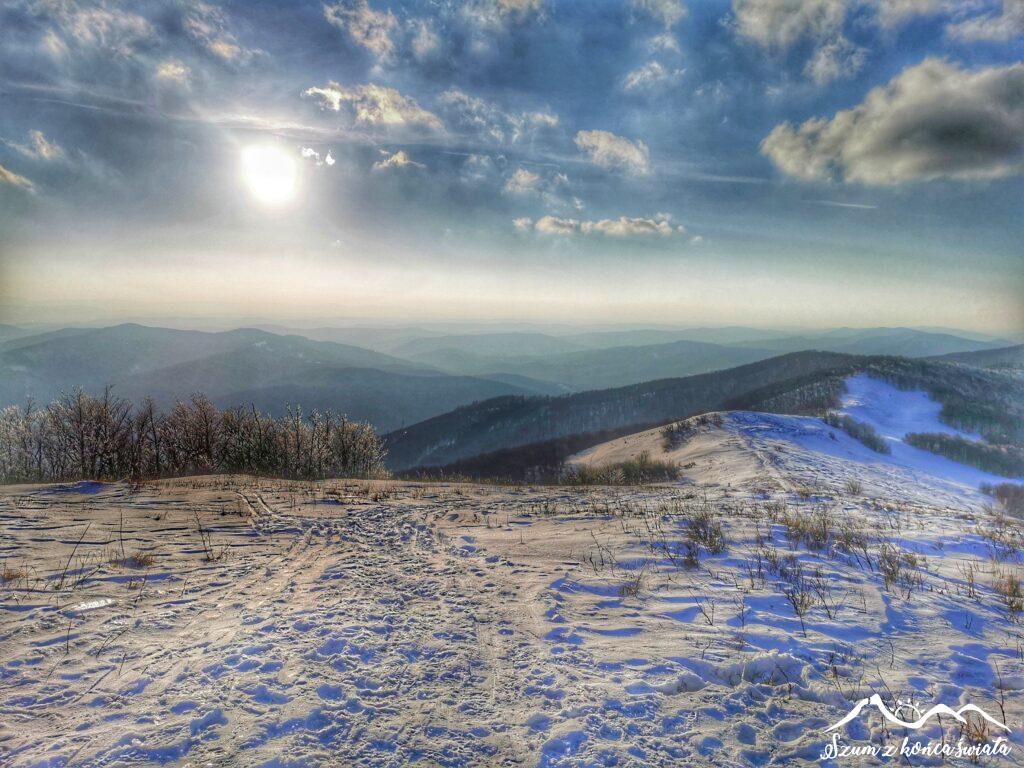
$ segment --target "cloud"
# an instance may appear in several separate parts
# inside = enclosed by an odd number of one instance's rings
[[[678,0],[633,0],[634,9],[662,23],[666,29],[670,29],[687,15],[688,11]]]
[[[667,69],[657,62],[653,61],[628,73],[624,83],[624,89],[628,91],[655,91],[678,83],[684,73],[684,69]]]
[[[66,156],[63,148],[47,139],[41,130],[30,130],[29,135],[29,141],[25,144],[10,143],[10,146],[26,157],[40,161],[53,161],[62,159]]]
[[[738,34],[765,48],[785,51],[800,41],[809,40],[814,44],[812,56],[805,65],[804,73],[820,85],[853,76],[862,68],[866,60],[866,50],[850,42],[843,34],[848,10],[854,5],[854,0],[733,0],[735,27]],[[879,13],[893,4],[908,6],[921,0],[876,0],[879,4]]]
[[[186,65],[179,60],[173,59],[162,61],[157,67],[155,74],[158,79],[181,84],[187,84],[191,75],[191,68]]]
[[[500,174],[498,164],[489,155],[473,153],[464,160],[459,177],[462,182],[473,185],[479,185],[488,183]]]
[[[522,23],[531,17],[541,12],[544,4],[543,0],[471,0],[462,6],[462,13],[464,17],[477,26],[488,29],[499,30],[506,28],[510,23]]]
[[[313,161],[317,167],[329,167],[334,165],[336,162],[329,149],[325,156],[321,157],[321,154],[312,148],[304,147],[299,151],[302,157]]]
[[[534,229],[540,233],[550,235],[572,235],[580,232],[580,221],[573,219],[562,218],[548,215],[543,217],[534,223]]]
[[[669,214],[657,214],[650,218],[638,218],[622,216],[616,219],[582,220],[547,215],[535,221],[528,218],[516,218],[513,223],[517,230],[523,232],[532,230],[544,235],[560,236],[581,235],[613,238],[646,237],[655,236],[663,238],[686,235],[687,231],[683,226],[674,224]]]
[[[448,125],[454,130],[480,137],[484,140],[502,144],[511,144],[534,137],[541,131],[557,127],[559,123],[558,116],[547,112],[539,111],[514,113],[506,111],[492,103],[470,95],[456,88],[450,88],[439,97],[438,106]]]
[[[189,2],[187,6],[187,11],[184,18],[184,26],[193,40],[215,57],[226,63],[233,64],[245,62],[259,51],[241,46],[229,29],[224,15],[221,10],[204,2]]]
[[[834,178],[871,185],[890,185],[943,178],[967,180],[999,178],[1024,173],[1024,64],[968,70],[938,59],[929,59],[905,70],[886,85],[874,88],[857,107],[836,113],[831,119],[813,118],[796,127],[787,122],[775,127],[761,144],[761,150],[783,173],[804,180],[826,180]]]
[[[866,50],[853,44],[843,36],[839,36],[834,39],[818,47],[805,67],[804,72],[820,86],[837,80],[850,78],[862,69],[866,60]]]
[[[8,185],[25,190],[29,192],[34,191],[34,186],[32,182],[26,178],[8,169],[0,164],[0,184]]]
[[[390,11],[383,12],[372,10],[367,0],[344,0],[333,5],[324,5],[324,13],[328,22],[348,33],[355,43],[368,50],[379,58],[386,59],[393,54],[395,47],[393,36],[398,28],[398,21]]]
[[[947,33],[952,37],[967,41],[987,40],[1004,42],[1024,35],[1024,0],[1003,0],[1000,12],[968,19],[948,26]]]
[[[803,38],[824,40],[841,32],[846,16],[847,0],[732,0],[737,33],[765,47],[787,48]]]
[[[955,10],[958,0],[874,0],[870,3],[874,6],[878,22],[885,28],[893,28],[903,24],[915,17],[931,15],[950,10]]]
[[[586,154],[591,162],[603,168],[618,168],[634,174],[646,174],[649,170],[649,152],[647,146],[641,141],[634,142],[604,130],[578,131],[575,137],[576,146]]]
[[[44,14],[52,26],[44,41],[50,53],[59,57],[67,54],[73,49],[80,51],[97,50],[116,58],[130,57],[153,37],[153,28],[145,18],[135,13],[117,8],[110,9],[102,2],[92,7],[83,7],[70,3],[42,3],[33,9]]]
[[[681,51],[677,39],[669,32],[665,32],[654,36],[648,42],[648,46],[652,52],[663,52],[680,53]]]
[[[511,175],[504,186],[504,192],[511,194],[523,195],[537,192],[540,179],[539,175],[526,169],[519,168]]]
[[[429,59],[441,50],[441,40],[430,20],[416,20],[412,25],[415,30],[411,43],[412,52],[416,59],[421,60]]]
[[[432,113],[420,107],[416,101],[391,88],[370,84],[347,88],[335,82],[329,82],[326,86],[308,88],[303,95],[317,98],[322,109],[339,111],[344,104],[351,108],[356,123],[371,126],[413,126],[442,131],[443,127],[439,118]]]
[[[415,168],[422,169],[427,168],[424,164],[411,160],[403,150],[399,150],[392,154],[384,150],[380,150],[380,154],[385,158],[371,166],[374,171],[383,171],[389,169]]]

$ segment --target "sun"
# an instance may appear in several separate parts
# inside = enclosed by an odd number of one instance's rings
[[[282,206],[294,198],[297,189],[298,175],[298,164],[295,158],[277,146],[269,145],[251,145],[244,148],[241,156],[242,178],[251,195],[262,204],[273,207]]]

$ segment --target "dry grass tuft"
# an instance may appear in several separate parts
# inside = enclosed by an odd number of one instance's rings
[[[21,569],[5,564],[1,570],[0,568],[0,583],[5,584],[17,581],[26,577],[27,574],[25,570]]]
[[[1018,574],[1008,571],[996,573],[993,583],[993,588],[1000,600],[1003,607],[1011,621],[1017,621],[1024,610],[1024,587]]]

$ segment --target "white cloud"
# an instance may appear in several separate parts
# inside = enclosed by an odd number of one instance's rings
[[[357,123],[372,126],[418,126],[442,132],[443,126],[437,116],[419,106],[416,101],[391,88],[370,84],[349,88],[330,81],[326,86],[309,88],[302,95],[318,98],[321,108],[339,111],[344,104],[351,109]]]
[[[955,9],[958,0],[871,0],[870,4],[874,6],[878,22],[885,28],[893,28],[905,23],[914,17],[932,15],[942,12]]]
[[[368,0],[344,0],[333,5],[324,5],[324,14],[329,23],[347,32],[354,42],[373,53],[377,57],[384,59],[388,58],[393,54],[395,47],[393,36],[398,27],[398,21],[390,11],[382,12],[376,11],[369,6]]]
[[[29,135],[29,141],[25,144],[10,143],[10,146],[23,155],[32,159],[42,161],[53,161],[65,158],[65,153],[62,147],[46,138],[40,130],[30,130]]]
[[[683,226],[674,224],[669,214],[658,214],[650,218],[622,216],[616,219],[588,220],[580,220],[573,218],[565,218],[548,215],[541,218],[535,222],[528,218],[515,219],[513,223],[517,230],[526,231],[533,230],[544,235],[567,236],[573,235],[598,236],[613,238],[642,237],[654,236],[663,238],[686,235],[687,231]]]
[[[413,23],[415,30],[411,44],[414,56],[419,60],[428,59],[438,53],[441,47],[441,40],[434,28],[432,23],[428,20],[418,20]]]
[[[802,38],[821,40],[833,37],[841,32],[846,16],[847,0],[733,0],[733,8],[737,30],[739,34],[765,47],[787,48]]]
[[[544,4],[543,0],[471,0],[462,6],[462,15],[475,25],[485,28],[497,30],[503,29],[510,23],[522,23],[532,16],[541,12]]]
[[[686,17],[688,10],[677,0],[633,0],[633,6],[637,11],[641,12],[662,23],[667,30]]]
[[[543,234],[556,235],[571,235],[580,232],[580,221],[573,219],[561,218],[548,215],[543,217],[534,223],[534,227],[536,231]]]
[[[184,19],[185,28],[193,39],[210,53],[225,62],[233,64],[246,61],[259,51],[241,46],[229,29],[225,18],[221,10],[204,2],[191,2]]]
[[[684,69],[667,69],[657,62],[653,61],[628,73],[625,79],[624,88],[629,91],[638,91],[643,90],[652,91],[661,89],[678,83],[684,73]]]
[[[667,31],[651,38],[648,43],[649,47],[652,52],[665,52],[680,53],[681,49],[674,35]]]
[[[579,131],[575,137],[576,146],[586,154],[592,163],[604,168],[620,168],[632,173],[645,174],[649,169],[649,151],[645,144],[639,140],[635,142],[603,130]]]
[[[851,42],[842,34],[848,11],[857,0],[732,0],[737,33],[767,49],[786,50],[800,41],[807,40],[813,42],[813,52],[805,67],[805,74],[820,85],[854,75],[864,66],[867,51]],[[917,0],[895,0],[902,3],[913,2]],[[875,0],[883,5],[891,0]]]
[[[997,178],[1024,173],[1024,68],[1024,64],[968,70],[935,58],[905,70],[888,84],[871,90],[859,106],[836,113],[832,118],[812,118],[798,127],[787,123],[776,126],[761,144],[761,151],[785,174],[804,180],[824,180],[835,178],[871,185],[888,185],[942,178],[966,180]]]
[[[73,50],[98,50],[118,58],[130,57],[153,37],[153,28],[145,18],[133,12],[116,8],[108,8],[105,3],[99,3],[92,7],[82,7],[73,3],[48,3],[39,5],[39,9],[46,12],[53,26],[44,38],[44,48],[55,57],[63,57]]]
[[[526,169],[519,168],[511,175],[504,186],[504,192],[511,194],[523,195],[537,192],[540,179],[539,175]]]
[[[323,157],[319,152],[311,148],[303,147],[300,151],[301,156],[314,162],[317,167],[321,167],[325,166],[329,167],[334,165],[336,161],[329,150]]]
[[[161,80],[182,84],[187,84],[191,75],[191,68],[186,65],[179,60],[175,59],[171,59],[161,62],[157,67],[155,73],[156,77]]]
[[[8,169],[0,164],[0,184],[3,184],[23,189],[30,192],[34,191],[34,186],[30,180]]]
[[[464,183],[475,185],[484,184],[495,178],[499,175],[499,170],[494,160],[488,155],[474,153],[468,156],[462,166],[460,178]]]
[[[805,73],[821,86],[834,81],[851,77],[861,70],[866,60],[866,50],[853,44],[843,36],[839,36],[817,48],[812,57],[805,66]]]
[[[394,153],[390,153],[385,150],[379,150],[383,158],[372,166],[374,171],[381,171],[390,169],[415,168],[423,169],[427,167],[424,164],[411,160],[403,150],[399,150]]]
[[[560,123],[557,115],[542,111],[514,113],[508,112],[492,103],[470,95],[456,88],[451,88],[440,96],[438,103],[439,109],[446,119],[448,125],[454,130],[479,136],[483,139],[501,144],[510,144],[536,136],[538,132],[556,127]]]
[[[968,41],[987,40],[1004,42],[1024,35],[1024,0],[1003,0],[1000,12],[983,15],[947,26],[948,34],[956,38]]]

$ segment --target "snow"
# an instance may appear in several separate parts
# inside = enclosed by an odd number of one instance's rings
[[[951,503],[978,503],[980,484],[997,484],[1008,480],[909,445],[902,440],[910,432],[944,433],[979,440],[977,435],[957,430],[938,421],[942,406],[923,392],[900,390],[883,381],[862,374],[846,379],[847,392],[838,411],[872,426],[888,442],[891,454],[880,454],[818,418],[738,411],[720,414],[721,428],[698,428],[698,433],[674,449],[665,450],[660,427],[609,441],[576,454],[568,463],[597,466],[635,459],[644,451],[653,458],[672,462],[682,468],[683,481],[700,485],[733,485],[745,483],[782,465],[790,476],[810,477],[820,470],[839,484],[852,479],[894,492],[900,484],[915,500],[941,500]]]
[[[1020,526],[995,520],[968,476],[914,456],[898,437],[907,424],[934,426],[935,406],[914,393],[894,393],[872,381],[852,382],[849,406],[893,439],[893,456],[882,456],[815,418],[726,412],[669,454],[687,466],[682,483],[640,488],[544,488],[350,481],[310,484],[231,477],[190,478],[135,487],[113,482],[90,493],[54,495],[52,486],[0,487],[0,558],[29,576],[0,588],[0,763],[18,767],[40,765],[469,766],[814,765],[831,735],[825,732],[861,700],[877,692],[892,710],[898,697],[956,708],[973,703],[1011,724],[1009,765],[1024,764],[1024,670],[1019,625],[993,589],[999,575],[1021,571],[1021,555],[1004,543]],[[709,513],[722,528],[725,547],[688,568],[678,558],[696,512]],[[665,451],[658,429],[599,445],[574,460],[583,462]],[[897,744],[905,736],[867,710],[841,729],[849,744]],[[788,516],[824,517],[830,527],[826,543],[816,550],[803,542]],[[151,567],[127,568],[110,555],[122,536],[131,548],[155,553]],[[800,617],[786,595],[797,569],[817,591]],[[887,582],[879,565],[883,546],[900,554],[901,574]],[[222,555],[209,559],[200,543],[195,514]],[[840,528],[863,538],[865,550],[840,545]],[[943,736],[955,743],[957,725],[943,718]],[[914,740],[939,735],[935,720]]]
[[[901,390],[878,378],[861,374],[849,377],[845,380],[846,392],[841,399],[841,407],[839,411],[871,426],[882,436],[893,443],[900,443],[908,433],[941,433],[980,441],[979,435],[958,430],[940,421],[941,403],[934,400],[925,392]]]

